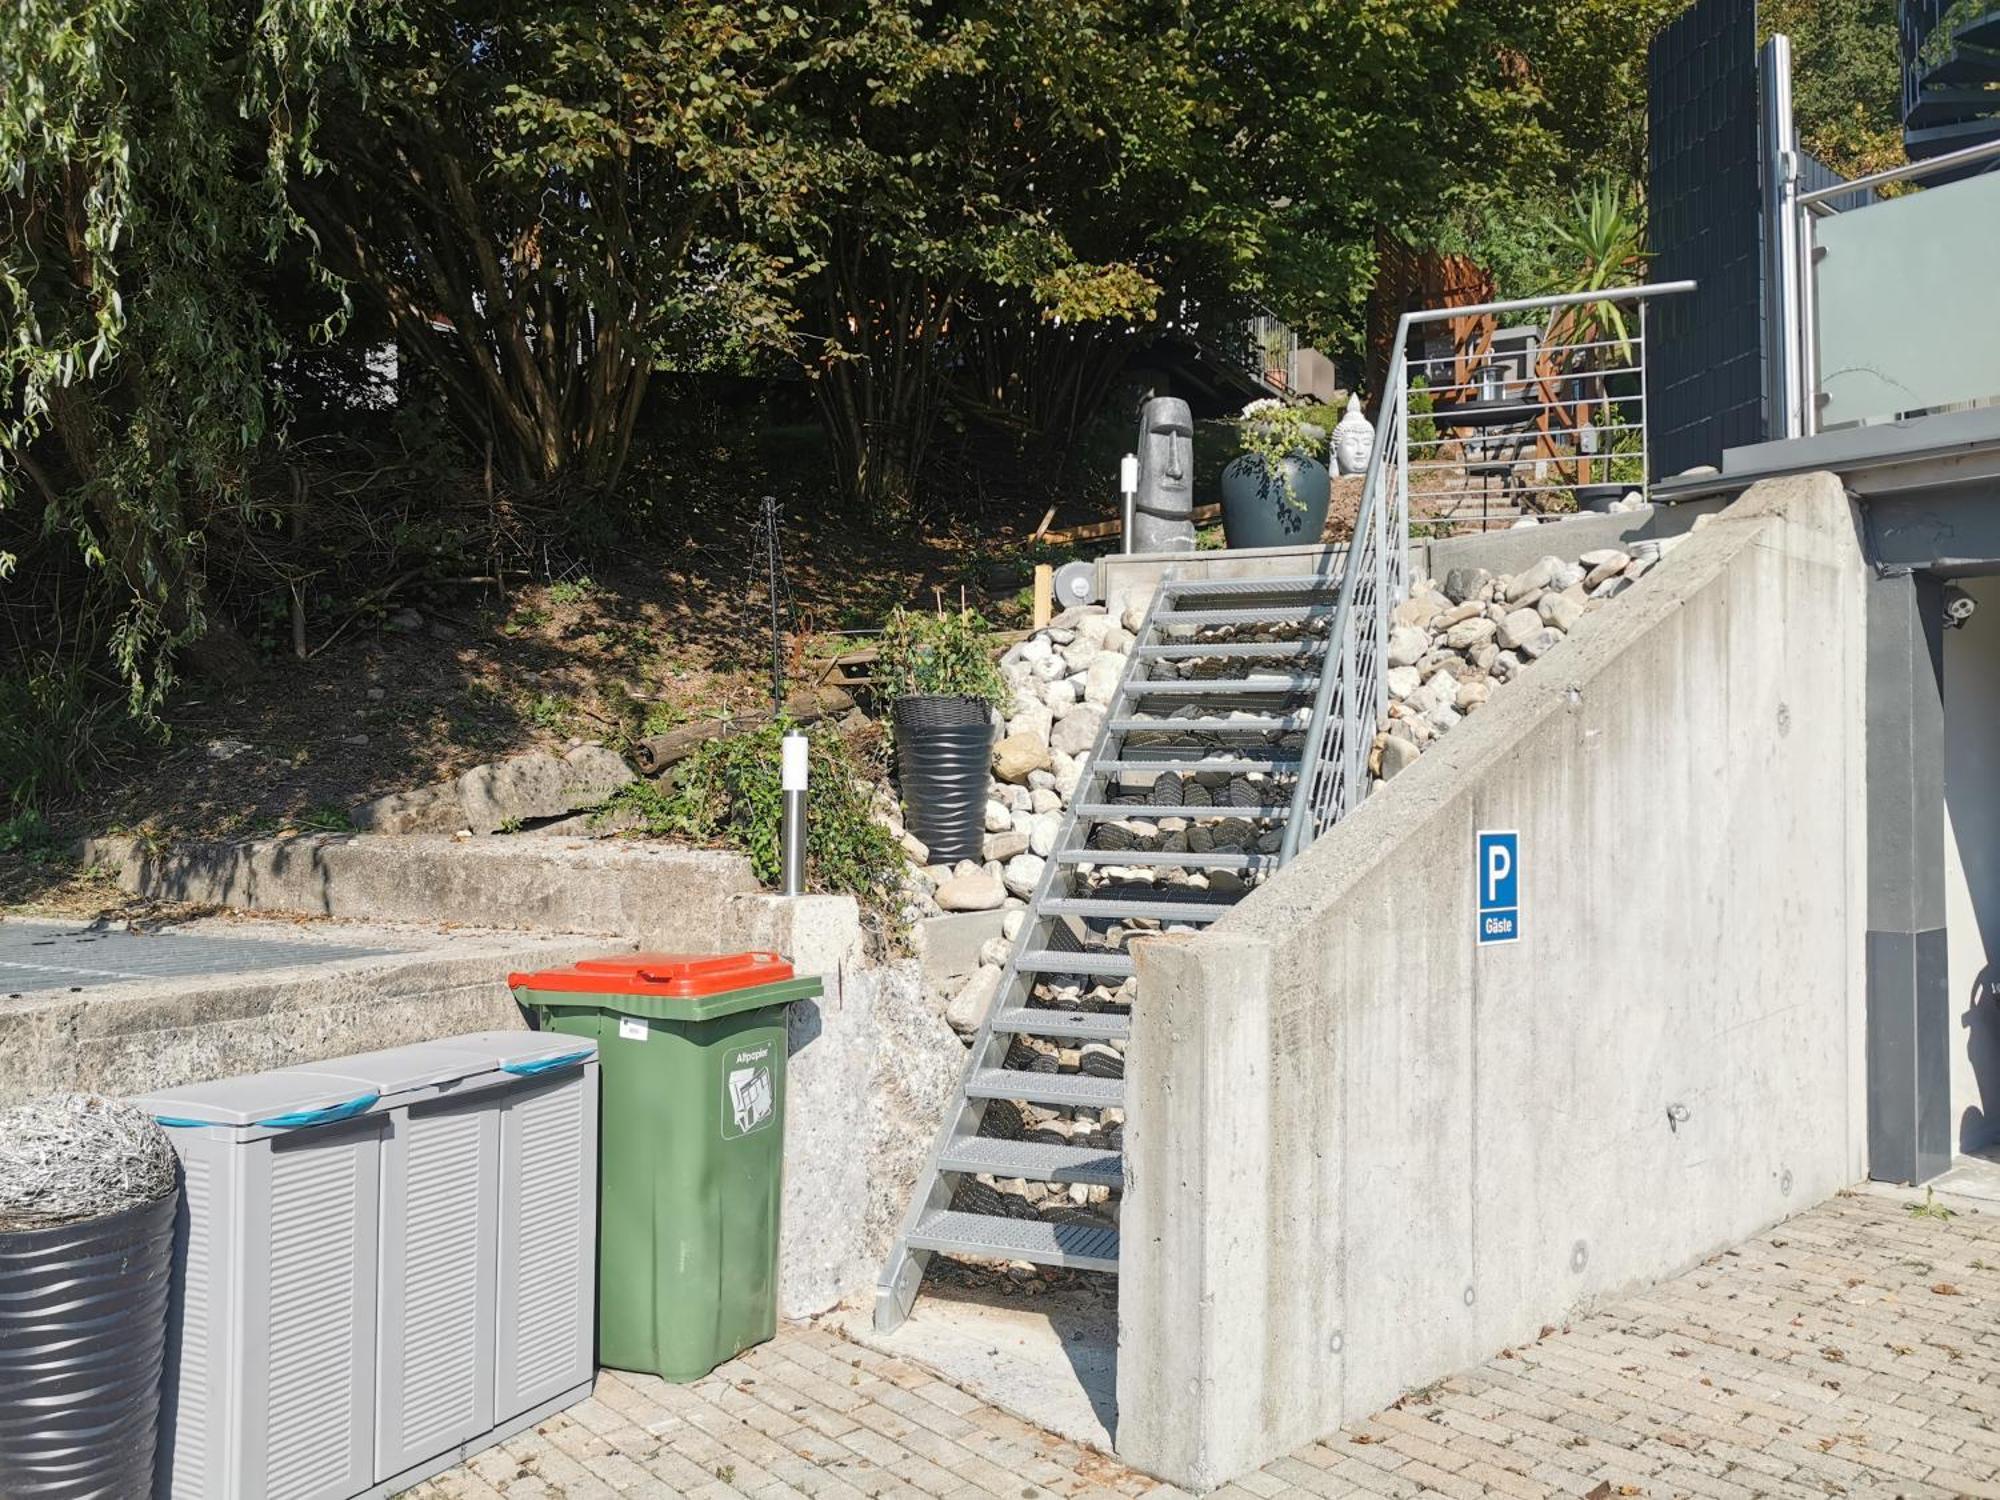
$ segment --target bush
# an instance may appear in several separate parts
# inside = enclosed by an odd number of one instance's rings
[[[1012,697],[992,658],[988,623],[972,610],[928,614],[899,608],[893,611],[880,639],[874,679],[887,701],[913,696],[952,695],[979,698],[1005,715]]]
[[[142,721],[132,718],[121,686],[76,664],[47,663],[21,675],[0,675],[0,814],[39,810],[77,793],[92,774],[107,765],[143,731]]]
[[[748,854],[757,877],[769,886],[781,879],[783,798],[780,775],[780,740],[792,725],[776,722],[761,729],[704,744],[679,765],[669,787],[642,780],[619,790],[604,806],[639,812],[649,833],[738,849]],[[868,770],[845,739],[828,727],[809,732],[807,879],[813,891],[854,895],[868,911],[893,920],[905,860],[894,838],[871,814]]]

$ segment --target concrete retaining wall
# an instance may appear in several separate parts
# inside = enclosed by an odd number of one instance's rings
[[[82,850],[85,864],[109,867],[124,889],[150,898],[259,911],[281,911],[365,921],[430,923],[448,921],[481,927],[627,935],[667,931],[687,951],[717,951],[736,920],[728,906],[733,897],[760,890],[745,856],[607,840],[530,837],[460,838],[447,835],[340,834],[156,850],[125,836],[92,840]]]
[[[130,1092],[477,1029],[523,1024],[502,982],[507,971],[623,948],[696,953],[765,949],[786,955],[799,973],[822,979],[824,997],[793,1006],[779,1295],[785,1316],[808,1316],[869,1291],[963,1063],[964,1049],[927,996],[917,960],[881,961],[869,954],[856,902],[847,896],[773,897],[762,891],[742,856],[638,843],[539,837],[460,838],[428,835],[333,835],[154,852],[130,839],[96,840],[84,857],[113,869],[124,888],[154,898],[354,920],[480,925],[580,933],[563,959],[473,964],[463,982],[417,970],[376,1006],[362,977],[313,980],[342,1022],[314,1020],[284,984],[207,987],[205,1003],[190,991],[161,1013],[160,1042],[128,1047],[92,1086]],[[85,996],[38,1022],[49,1053],[30,1094],[71,1085],[56,1067],[66,1033],[151,1034],[151,1016]],[[232,1019],[239,1004],[259,1018],[245,1030]]]
[[[127,1095],[483,1030],[524,1026],[505,981],[510,972],[559,965],[629,946],[602,938],[578,939],[490,933],[456,935],[410,951],[256,973],[218,974],[30,993],[0,1000],[0,1107],[68,1089]],[[330,935],[366,944],[370,930],[343,928]],[[226,929],[231,935],[257,937],[257,924]],[[390,943],[409,941],[409,934],[389,934]]]
[[[1865,1172],[1862,1036],[1862,570],[1853,517],[1837,481],[1820,476],[1760,486],[1703,530],[1207,934],[1136,943],[1142,996],[1128,1059],[1127,1188],[1122,1217],[1118,1451],[1128,1461],[1195,1491],[1224,1482],[1444,1374],[1528,1338],[1578,1304],[1670,1273],[1832,1193]],[[1523,937],[1510,946],[1475,948],[1474,832],[1519,830]]]

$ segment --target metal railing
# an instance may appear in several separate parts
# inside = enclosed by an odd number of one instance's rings
[[[1408,339],[1413,328],[1448,320],[1628,303],[1642,308],[1654,298],[1695,290],[1692,280],[1619,289],[1610,293],[1574,294],[1406,313],[1399,323],[1384,388],[1385,394],[1353,532],[1344,562],[1337,606],[1316,693],[1280,857],[1281,863],[1304,851],[1317,836],[1352,811],[1369,794],[1369,755],[1388,704],[1386,664],[1393,611],[1408,596],[1412,453]]]

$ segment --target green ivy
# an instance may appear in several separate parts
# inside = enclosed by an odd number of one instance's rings
[[[931,614],[899,608],[893,611],[880,639],[874,680],[887,701],[913,696],[956,695],[980,699],[1005,714],[1011,706],[1011,694],[992,659],[990,630],[984,618],[969,610]]]
[[[650,834],[730,847],[746,852],[760,881],[775,886],[781,878],[783,797],[780,774],[780,740],[792,726],[776,722],[761,729],[704,744],[680,764],[668,785],[644,780],[628,784],[608,800],[603,809],[637,812]],[[846,740],[829,727],[809,730],[807,880],[810,891],[853,895],[871,912],[894,920],[904,859],[895,839],[871,814],[868,770]]]

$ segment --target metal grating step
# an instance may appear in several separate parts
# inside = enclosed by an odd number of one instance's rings
[[[1150,717],[1126,717],[1109,721],[1113,732],[1155,734],[1278,733],[1295,732],[1307,727],[1311,716],[1307,710],[1275,716],[1247,716],[1243,718],[1225,718],[1205,717],[1179,719]]]
[[[1238,625],[1275,626],[1328,618],[1337,612],[1337,603],[1329,600],[1320,603],[1252,608],[1230,608],[1182,610],[1161,609],[1155,616],[1156,623],[1161,627]]]
[[[993,1017],[993,1029],[1011,1034],[1050,1038],[1061,1037],[1085,1040],[1124,1040],[1130,1037],[1130,1018],[1122,1012],[1088,1012],[1011,1006]]]
[[[1135,972],[1130,955],[1108,952],[1070,952],[1047,949],[1032,949],[1023,952],[1016,963],[1017,971],[1042,974],[1078,974],[1126,978]]]
[[[1050,897],[1042,905],[1043,913],[1050,916],[1072,916],[1085,919],[1105,919],[1150,918],[1166,923],[1197,923],[1217,920],[1233,908],[1234,901],[1184,901],[1156,900],[1143,898],[1071,897]]]
[[[1118,1258],[1118,1231],[1094,1224],[1052,1224],[1037,1220],[1008,1218],[937,1209],[923,1216],[907,1238],[910,1248],[999,1259],[1013,1259],[1085,1270],[1116,1271]]]
[[[1266,675],[1243,678],[1178,679],[1166,678],[1130,683],[1125,691],[1128,697],[1246,695],[1276,693],[1302,693],[1315,689],[1321,679],[1316,675],[1270,673]]]
[[[1311,593],[1334,592],[1339,588],[1339,578],[1325,575],[1285,575],[1266,578],[1167,580],[1162,586],[1162,597],[1167,600],[1252,597],[1274,593]]]
[[[966,1087],[967,1097],[1019,1101],[1055,1107],[1097,1110],[1121,1106],[1123,1098],[1123,1081],[1081,1074],[1039,1073],[1001,1068],[983,1068],[976,1070]]]
[[[1323,636],[1288,642],[1187,642],[1136,647],[1133,654],[1141,659],[1160,660],[1183,660],[1213,657],[1244,659],[1315,659],[1324,655],[1325,643]]]
[[[1215,804],[1175,805],[1163,804],[1083,803],[1074,809],[1080,818],[1105,821],[1182,818],[1191,822],[1227,818],[1262,819],[1288,817],[1291,805],[1262,803],[1249,805]]]
[[[1055,856],[1059,864],[1133,868],[1142,867],[1199,868],[1257,871],[1275,869],[1280,861],[1277,855],[1232,852],[1162,851],[1080,849],[1058,851]]]
[[[940,1163],[944,1170],[1045,1182],[1073,1182],[1117,1188],[1123,1185],[1122,1158],[1118,1152],[1089,1147],[975,1136],[955,1141],[944,1150]]]
[[[1198,774],[1206,772],[1284,774],[1297,772],[1300,762],[1296,757],[1275,757],[1244,758],[1211,756],[1193,760],[1130,758],[1094,761],[1086,769],[1086,775],[1099,774],[1151,773]],[[1128,753],[1145,747],[1129,747]]]

